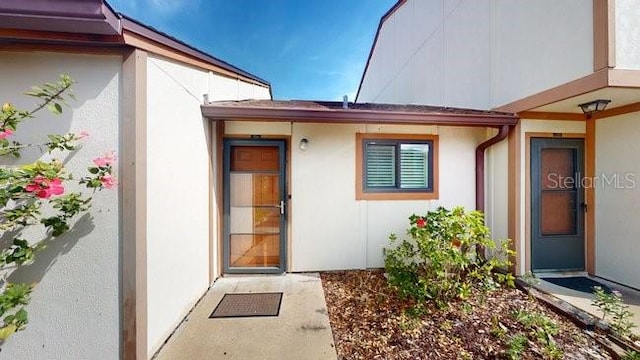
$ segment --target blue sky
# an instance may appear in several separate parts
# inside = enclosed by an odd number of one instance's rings
[[[341,100],[345,94],[353,101],[380,18],[397,0],[107,0],[115,9],[156,28],[230,63],[271,82],[274,99]]]

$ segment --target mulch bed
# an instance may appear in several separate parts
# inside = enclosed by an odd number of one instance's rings
[[[542,359],[547,357],[541,344],[535,341],[535,337],[512,315],[517,311],[544,314],[558,326],[559,332],[552,338],[564,359],[611,359],[610,355],[582,330],[567,319],[561,317],[518,289],[501,289],[485,294],[477,290],[469,300],[452,302],[447,309],[441,310],[427,304],[426,313],[421,315],[411,314],[412,303],[401,299],[388,287],[382,270],[363,271],[326,272],[321,275],[337,352],[339,359],[509,359],[509,345],[513,335],[522,334],[529,338],[524,350],[520,355],[520,359]]]

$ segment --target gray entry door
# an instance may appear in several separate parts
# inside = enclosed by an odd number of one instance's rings
[[[277,140],[233,140],[229,139],[225,141],[224,152],[224,273],[281,273],[285,271],[286,227],[286,202],[285,191],[286,181],[285,142]]]
[[[584,214],[585,210],[583,181],[584,173],[584,139],[544,138],[531,138],[531,145],[531,243],[532,271],[555,271],[584,270],[585,264]]]

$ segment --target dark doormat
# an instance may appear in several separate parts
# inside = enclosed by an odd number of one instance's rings
[[[544,280],[559,286],[582,292],[589,293],[593,293],[593,286],[600,286],[606,293],[611,294],[612,290],[607,286],[591,279],[583,276],[577,277],[557,277],[541,278]]]
[[[278,316],[282,298],[282,292],[274,292],[272,293],[229,293],[225,294],[210,316],[209,318],[252,317]]]

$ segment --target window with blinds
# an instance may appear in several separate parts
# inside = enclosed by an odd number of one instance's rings
[[[364,145],[364,191],[404,191],[408,192],[415,191],[428,191],[432,189],[431,171],[432,167],[432,141],[373,140],[365,140]]]

